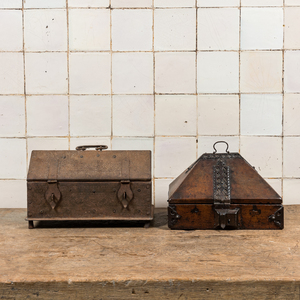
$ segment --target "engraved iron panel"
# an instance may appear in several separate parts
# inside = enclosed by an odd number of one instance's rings
[[[213,165],[213,174],[214,178],[213,179],[214,188],[213,192],[214,194],[214,204],[230,204],[230,170],[229,166],[226,165],[224,161],[220,159],[214,167]]]

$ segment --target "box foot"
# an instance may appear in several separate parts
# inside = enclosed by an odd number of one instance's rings
[[[28,221],[28,227],[29,229],[33,229],[34,228],[34,224],[33,221]]]

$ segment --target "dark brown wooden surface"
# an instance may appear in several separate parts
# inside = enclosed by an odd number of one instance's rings
[[[131,182],[130,187],[134,196],[127,208],[123,208],[122,204],[117,197],[117,193],[120,188],[120,182],[62,182],[58,183],[58,187],[61,193],[61,198],[55,209],[52,209],[49,203],[45,200],[45,196],[48,186],[47,182],[28,182],[28,219],[60,218],[87,219],[104,219],[108,218],[113,219],[150,219],[154,216],[151,212],[151,202],[152,196],[151,181],[142,181],[138,182]]]
[[[175,220],[170,211],[169,216],[169,227],[173,229],[215,229],[215,216],[214,205],[210,204],[172,204],[172,206],[180,217]],[[282,229],[275,224],[273,220],[269,220],[269,217],[282,207],[281,205],[258,205],[248,204],[250,205],[242,204],[234,204],[229,206],[232,209],[239,208],[238,219],[238,229]]]
[[[232,299],[299,300],[300,272],[300,206],[285,206],[285,230],[219,231],[192,231],[170,230],[167,226],[167,213],[166,209],[156,211],[152,226],[148,229],[126,224],[122,227],[115,227],[110,223],[103,227],[103,223],[64,223],[40,222],[37,230],[29,230],[25,221],[26,209],[0,209],[1,230],[0,235],[0,299],[41,299],[45,300],[78,299],[185,299]]]

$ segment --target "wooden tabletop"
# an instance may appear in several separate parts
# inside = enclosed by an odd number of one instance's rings
[[[117,227],[110,223],[43,222],[37,223],[35,229],[29,230],[25,221],[26,209],[0,209],[0,298],[7,299],[41,299],[295,299],[300,300],[300,206],[285,206],[285,229],[266,231],[262,230],[252,231],[173,231],[167,228],[167,209],[156,209],[154,222],[148,230],[140,226],[127,224]]]

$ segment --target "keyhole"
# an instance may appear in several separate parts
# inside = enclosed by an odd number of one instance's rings
[[[230,224],[230,219],[228,219],[227,223]]]
[[[125,200],[127,196],[126,193],[126,192],[124,192],[123,197]]]

